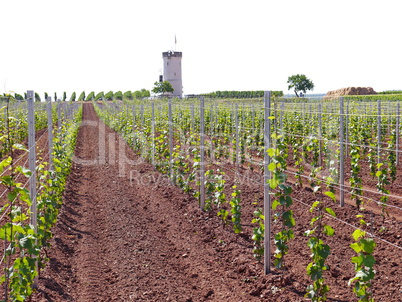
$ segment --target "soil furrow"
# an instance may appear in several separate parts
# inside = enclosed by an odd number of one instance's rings
[[[100,122],[91,104],[84,104],[83,123],[78,134],[76,150],[72,171],[67,185],[59,220],[54,230],[53,246],[48,252],[50,261],[40,278],[40,288],[33,301],[232,301],[305,301],[303,294],[310,281],[306,275],[306,266],[311,260],[304,232],[309,226],[310,214],[307,208],[297,203],[292,208],[297,219],[295,230],[296,238],[292,240],[286,260],[288,266],[284,271],[284,286],[280,280],[278,271],[274,270],[272,274],[264,276],[262,264],[254,259],[251,252],[253,246],[251,220],[255,209],[262,204],[262,187],[255,183],[241,184],[242,196],[243,234],[235,235],[230,226],[224,227],[215,213],[205,213],[199,210],[197,200],[171,184],[168,178],[162,175],[136,155],[120,136]],[[351,242],[351,229],[334,221],[337,236],[327,240],[333,252],[328,259],[331,269],[326,275],[331,287],[328,301],[351,301],[356,299],[347,282],[353,275],[353,265],[349,262],[353,253],[349,246]],[[377,274],[373,289],[377,301],[401,301],[402,285],[399,279],[401,264],[399,252],[380,242],[376,250]],[[295,197],[306,202],[311,200],[311,192],[300,188]],[[235,177],[229,170],[227,188],[234,184]],[[396,221],[392,221],[397,237],[400,227]],[[346,220],[347,213],[340,212],[339,217]],[[278,232],[279,224],[273,224],[273,230]],[[394,288],[393,292],[387,291],[387,287]],[[227,189],[228,200],[231,192]]]

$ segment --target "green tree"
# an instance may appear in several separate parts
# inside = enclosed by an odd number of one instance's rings
[[[15,99],[18,100],[24,100],[24,97],[21,95],[17,93],[15,93]]]
[[[134,99],[133,98],[133,93],[130,91],[126,91],[123,95],[124,98],[130,100]]]
[[[143,88],[143,89],[135,91],[131,94],[133,94],[133,98],[136,99],[140,99],[148,97],[150,97],[150,91]]]
[[[84,101],[85,99],[85,91],[83,91],[80,95],[78,99],[78,101]]]
[[[70,101],[76,101],[76,92],[73,92],[70,98]]]
[[[142,98],[146,97],[150,97],[150,91],[143,88],[140,92],[141,92],[141,97],[144,97]]]
[[[271,91],[273,97],[275,97],[279,98],[284,96],[283,91]]]
[[[314,90],[314,83],[303,74],[296,74],[298,75],[293,75],[289,77],[287,83],[289,84],[288,87],[289,90],[293,88],[295,93],[298,98],[299,96],[298,92],[303,91],[305,94],[307,90]]]
[[[134,99],[141,99],[142,97],[141,91],[138,90],[132,93]]]
[[[121,91],[117,91],[113,96],[115,100],[122,100],[123,98],[123,93]]]
[[[48,97],[48,93],[46,92],[44,93],[45,101],[47,101]]]
[[[66,101],[67,95],[66,97],[66,92],[63,92],[63,96],[62,101]]]
[[[57,93],[55,91],[54,96],[54,100],[57,101]]]
[[[170,82],[166,81],[162,81],[164,82],[156,82],[154,83],[154,87],[151,91],[157,94],[162,94],[169,93],[174,91],[174,89]]]
[[[110,91],[104,95],[105,99],[108,100],[113,100],[113,93],[114,92]]]
[[[95,95],[94,91],[93,91],[89,93],[86,99],[86,101],[92,101],[93,100]]]
[[[41,100],[41,99],[38,93],[35,92],[35,102],[40,102]]]
[[[102,91],[103,92],[99,92],[95,97],[95,101],[102,99],[104,96],[104,92]]]

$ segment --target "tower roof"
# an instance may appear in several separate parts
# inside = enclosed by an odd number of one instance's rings
[[[163,54],[163,57],[182,57],[182,52],[180,52],[170,50],[170,51],[165,52],[161,53]]]

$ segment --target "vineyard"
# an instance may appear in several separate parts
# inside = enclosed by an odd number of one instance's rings
[[[1,225],[0,234],[4,247],[1,260],[1,264],[3,273],[1,277],[2,289],[2,297],[4,301],[24,301],[32,294],[33,290],[38,284],[38,274],[40,267],[44,267],[46,260],[42,253],[50,247],[51,229],[56,222],[58,213],[62,203],[61,198],[68,175],[74,148],[74,144],[81,112],[75,104],[61,104],[53,105],[49,102],[45,104],[35,103],[33,91],[28,102],[15,101],[10,95],[1,100],[1,108],[2,118],[0,126],[1,132],[1,154],[0,175],[1,202],[0,221]],[[53,120],[56,125],[57,131],[53,131]]]
[[[34,167],[29,165],[28,105],[23,101],[2,100],[1,181],[1,238],[4,243],[2,298],[7,301],[22,301],[32,293],[31,288],[38,288],[33,297],[35,301],[267,301],[401,301],[402,284],[398,276],[401,271],[402,241],[400,233],[402,217],[402,197],[400,155],[400,99],[395,97],[330,99],[324,100],[271,98],[267,92],[263,100],[208,100],[100,101],[81,104],[73,102],[49,103],[34,103],[34,139],[37,153]],[[37,184],[29,185],[33,177]]]

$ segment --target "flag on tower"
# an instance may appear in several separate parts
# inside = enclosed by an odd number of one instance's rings
[[[176,34],[175,37],[175,44],[177,44]]]

